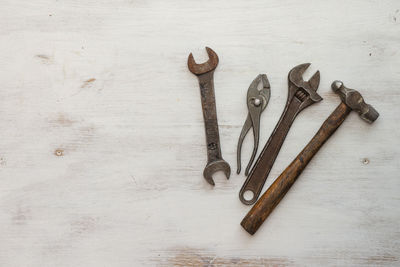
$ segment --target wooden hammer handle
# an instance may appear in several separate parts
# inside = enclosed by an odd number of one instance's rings
[[[266,191],[255,204],[242,221],[241,224],[244,229],[251,234],[254,234],[285,195],[301,173],[313,157],[327,140],[336,130],[342,123],[351,111],[351,108],[342,102],[325,121],[319,130],[307,145]]]

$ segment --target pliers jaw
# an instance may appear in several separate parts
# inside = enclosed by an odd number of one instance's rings
[[[249,87],[247,95],[247,103],[248,109],[261,106],[263,111],[268,103],[270,96],[270,85],[266,75],[264,74],[259,74],[253,81]],[[261,82],[263,86],[261,90],[258,90],[258,86]]]
[[[252,155],[250,160],[246,168],[245,175],[247,176],[249,172],[251,166],[254,160],[258,147],[259,141],[260,121],[260,117],[262,112],[266,107],[269,101],[270,95],[270,85],[267,76],[264,74],[259,74],[253,81],[249,87],[247,95],[247,104],[249,112],[246,120],[241,132],[238,143],[237,152],[237,167],[238,165],[237,173],[239,174],[241,170],[241,147],[244,139],[249,130],[253,127],[254,142],[254,146]],[[262,82],[262,86],[261,90],[258,90],[258,86]]]

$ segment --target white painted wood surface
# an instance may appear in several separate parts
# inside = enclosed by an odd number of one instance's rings
[[[252,0],[248,1],[128,0],[101,1],[97,0],[45,0],[29,1],[1,0],[0,5],[0,132],[0,266],[266,266],[332,266],[345,265],[398,266],[400,255],[400,140],[400,92],[400,4],[399,0],[339,1]],[[318,69],[321,73],[320,93],[324,100],[302,112],[295,121],[266,183],[264,191],[306,144],[340,100],[329,88],[333,80],[341,78],[349,88],[358,88],[382,116],[372,125],[368,125],[352,114],[313,160],[294,186],[254,237],[249,235],[238,224],[249,209],[238,200],[238,192],[244,180],[244,175],[236,175],[236,143],[247,113],[245,98],[249,83],[260,73],[267,73],[272,87],[270,102],[262,116],[260,148],[264,145],[279,118],[286,100],[288,70],[303,62],[313,62],[307,77]],[[199,62],[206,59],[205,45],[212,47],[221,59],[215,74],[216,97],[223,156],[231,165],[233,174],[228,182],[221,173],[215,176],[216,185],[213,189],[201,176],[206,160],[205,138],[197,80],[186,68],[187,57],[191,51]],[[247,163],[253,141],[250,134],[244,143],[243,164]]]

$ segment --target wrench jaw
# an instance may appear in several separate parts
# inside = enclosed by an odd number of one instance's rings
[[[229,179],[231,171],[229,164],[224,160],[222,159],[214,161],[207,163],[207,164],[203,172],[203,175],[204,177],[208,183],[214,186],[216,184],[215,183],[212,177],[213,174],[219,171],[222,171],[228,179]]]
[[[194,74],[198,76],[214,70],[215,70],[219,62],[219,59],[217,55],[211,48],[207,47],[206,46],[206,50],[209,57],[209,60],[206,62],[201,64],[197,64],[194,59],[193,55],[191,52],[188,58],[188,67],[190,71]]]
[[[304,81],[302,77],[304,73],[311,64],[309,63],[305,63],[295,67],[290,71],[288,77],[289,87],[289,91],[288,102],[295,96],[301,103],[299,110],[299,112],[309,106],[322,100],[322,97],[316,92],[318,88],[320,81],[320,73],[318,70],[308,81]]]

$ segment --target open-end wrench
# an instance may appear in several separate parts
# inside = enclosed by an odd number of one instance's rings
[[[310,63],[306,63],[294,67],[289,73],[288,78],[289,90],[286,105],[279,121],[262,151],[241,189],[239,193],[239,197],[242,203],[249,205],[254,204],[258,198],[281,147],[293,122],[296,117],[302,110],[311,105],[322,100],[322,99],[316,92],[319,85],[320,77],[319,70],[308,81],[304,81],[302,76],[305,71],[310,65]],[[246,199],[244,195],[248,190],[252,193],[252,199]]]
[[[188,56],[188,67],[190,71],[198,77],[200,88],[202,107],[205,127],[207,147],[207,155],[208,159],[207,164],[203,172],[204,177],[209,184],[215,185],[212,176],[216,171],[223,171],[228,179],[231,171],[228,163],[222,158],[220,142],[216,109],[213,75],[219,61],[217,54],[210,48],[206,47],[209,58],[207,62],[201,64],[197,64],[194,59],[192,53]]]

